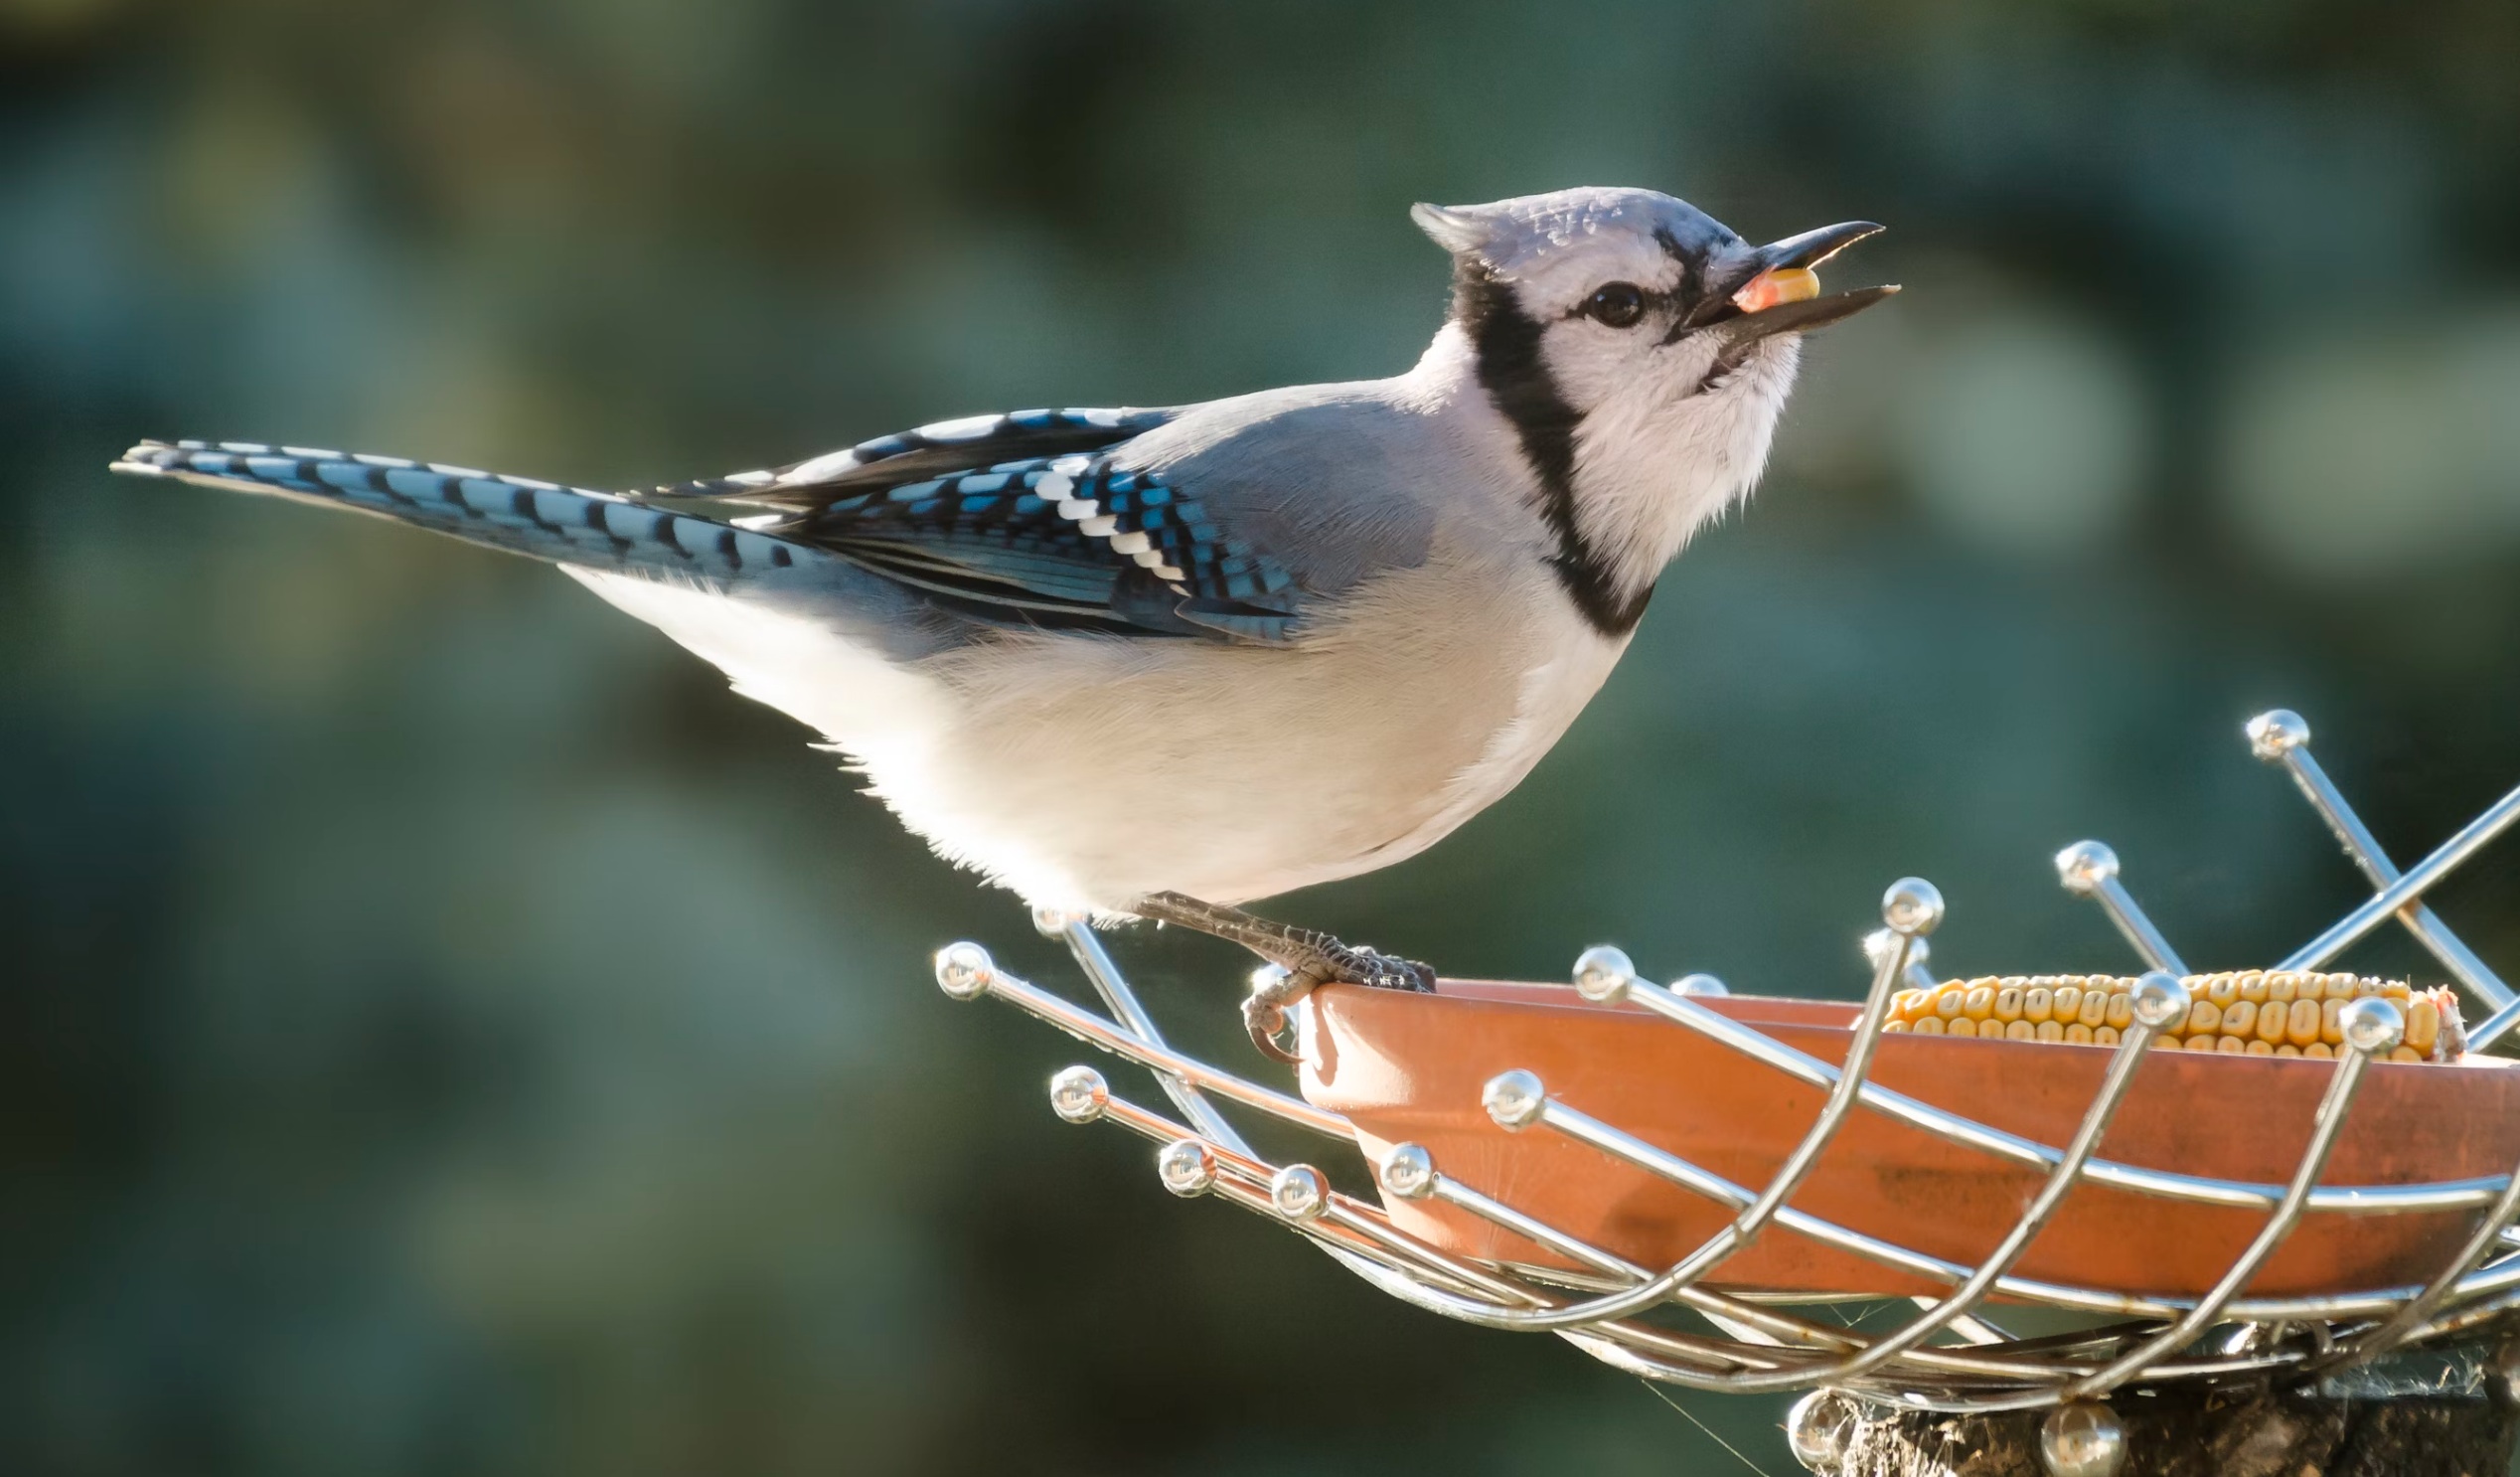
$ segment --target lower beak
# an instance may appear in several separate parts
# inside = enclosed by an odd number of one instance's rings
[[[1808,332],[1848,317],[1900,291],[1894,284],[1820,296],[1815,268],[1850,246],[1884,230],[1872,222],[1848,222],[1804,233],[1762,246],[1752,253],[1752,268],[1731,293],[1720,297],[1709,294],[1708,308],[1692,326],[1714,328],[1737,344],[1782,334]]]

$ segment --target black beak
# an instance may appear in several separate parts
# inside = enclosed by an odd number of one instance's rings
[[[1859,241],[1881,233],[1886,228],[1870,222],[1847,222],[1811,231],[1762,246],[1756,253],[1761,270],[1781,266],[1810,268],[1817,266]]]
[[[1897,285],[1875,286],[1780,304],[1755,313],[1742,313],[1732,297],[1761,273],[1777,268],[1814,268],[1854,244],[1885,230],[1870,222],[1847,222],[1799,234],[1757,248],[1735,279],[1708,293],[1699,311],[1682,328],[1715,328],[1738,346],[1780,334],[1809,332],[1846,318],[1899,292]]]

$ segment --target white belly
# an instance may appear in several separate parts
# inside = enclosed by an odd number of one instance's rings
[[[1509,790],[1554,743],[1600,685],[1623,648],[1586,628],[1541,570],[1471,581],[1423,570],[1388,578],[1339,625],[1304,646],[1281,651],[1182,639],[1017,636],[902,666],[860,650],[822,625],[728,597],[629,576],[573,573],[611,602],[653,624],[727,673],[737,689],[823,732],[870,780],[869,788],[941,854],[1039,904],[1114,914],[1153,891],[1174,891],[1228,904],[1370,871],[1417,854]],[[1427,579],[1482,591],[1474,609],[1430,621]]]

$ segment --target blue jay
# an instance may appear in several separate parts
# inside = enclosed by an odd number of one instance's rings
[[[1681,200],[1647,190],[1586,188],[1412,214],[1454,262],[1449,318],[1415,367],[1386,380],[1281,389],[1174,409],[1031,410],[940,421],[785,466],[633,493],[608,493],[401,458],[240,442],[141,442],[112,467],[355,509],[545,560],[725,672],[735,689],[818,730],[934,850],[1043,908],[1172,922],[1231,938],[1309,983],[1430,988],[1425,966],[1243,913],[1235,904],[1394,864],[1425,849],[1511,789],[1571,725],[1627,647],[1659,574],[1690,537],[1753,488],[1797,369],[1800,335],[1881,301],[1895,286],[1820,296],[1811,267],[1879,227],[1849,222],[1757,246]]]

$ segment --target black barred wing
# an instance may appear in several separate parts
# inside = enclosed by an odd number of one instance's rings
[[[1195,495],[1145,472],[1114,469],[1107,454],[1022,457],[915,481],[838,492],[826,481],[817,505],[790,518],[752,524],[764,532],[811,545],[924,592],[949,609],[992,622],[1154,635],[1201,635],[1275,644],[1291,639],[1300,612],[1295,581],[1283,565],[1218,526]]]
[[[722,499],[801,509],[817,508],[836,493],[854,488],[881,487],[1014,460],[1102,451],[1173,419],[1175,410],[1128,409],[1042,409],[963,417],[876,438],[778,469],[750,471],[659,488],[655,495]]]

